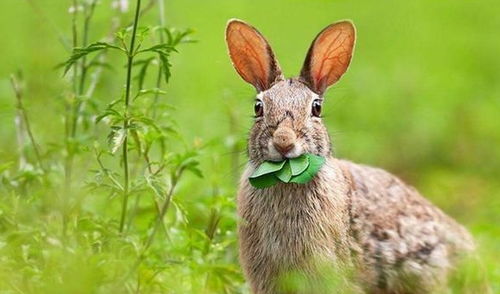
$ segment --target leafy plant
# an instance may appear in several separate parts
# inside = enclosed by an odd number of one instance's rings
[[[233,293],[239,290],[242,284],[241,274],[235,264],[235,235],[231,231],[235,224],[235,217],[227,211],[235,211],[231,193],[215,184],[208,190],[199,190],[208,195],[201,209],[206,212],[207,224],[201,227],[190,224],[192,204],[184,198],[185,181],[193,182],[190,175],[204,176],[197,157],[205,146],[199,139],[192,144],[185,141],[171,113],[173,107],[164,101],[169,98],[165,86],[172,76],[171,54],[178,52],[178,46],[194,42],[190,37],[193,31],[164,27],[163,0],[151,0],[141,9],[141,1],[136,2],[133,23],[124,29],[111,28],[112,38],[106,37],[97,42],[90,42],[93,15],[101,2],[94,0],[73,0],[70,12],[72,16],[72,37],[69,57],[60,66],[70,88],[63,91],[64,113],[64,141],[47,144],[35,140],[36,128],[32,130],[25,104],[23,81],[20,75],[13,75],[12,82],[17,105],[16,128],[19,137],[17,158],[19,166],[12,159],[0,165],[0,191],[7,197],[0,206],[0,254],[5,257],[0,265],[0,288],[20,292],[52,293],[56,291],[68,293],[80,292],[161,293],[175,291],[182,293],[192,292]],[[139,19],[156,4],[160,11],[160,26],[139,27]],[[124,92],[116,94],[117,99],[107,99],[107,86],[115,83],[118,72],[124,72]],[[111,65],[121,57],[126,67]],[[115,76],[107,75],[105,69],[112,69]],[[106,78],[106,85],[99,82],[101,78]],[[78,276],[66,274],[78,271]],[[85,176],[85,185],[80,184]]]
[[[145,54],[156,54],[160,63],[161,73],[167,83],[171,74],[170,69],[171,65],[169,61],[170,53],[176,51],[175,46],[182,42],[189,32],[173,36],[169,29],[160,30],[161,33],[166,32],[169,42],[152,45],[142,50],[145,39],[150,32],[149,28],[139,28],[139,23],[141,7],[141,1],[137,0],[136,6],[131,30],[123,29],[116,33],[116,39],[120,45],[116,45],[105,42],[99,42],[93,43],[83,48],[75,48],[71,56],[64,64],[65,72],[69,71],[77,62],[92,53],[108,49],[113,49],[124,54],[127,61],[124,98],[111,103],[103,113],[97,117],[97,122],[107,118],[111,125],[111,132],[107,138],[113,155],[120,147],[122,151],[120,160],[123,165],[123,181],[121,190],[123,195],[119,231],[124,232],[128,208],[128,201],[131,191],[131,186],[129,164],[129,139],[131,135],[136,148],[145,160],[150,172],[152,171],[148,153],[152,142],[146,137],[154,132],[156,138],[160,138],[163,143],[168,131],[172,128],[159,126],[151,118],[133,108],[133,104],[139,97],[150,94],[160,95],[166,93],[159,88],[143,89],[146,74],[149,66],[153,60],[152,56],[142,60],[136,61],[137,56]],[[132,94],[132,82],[134,66],[139,66],[139,87],[135,95]],[[127,46],[127,39],[130,40]]]

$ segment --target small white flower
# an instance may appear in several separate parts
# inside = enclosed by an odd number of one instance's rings
[[[129,5],[129,1],[127,0],[116,0],[112,2],[112,7],[113,9],[117,9],[121,12],[124,13],[128,11]]]

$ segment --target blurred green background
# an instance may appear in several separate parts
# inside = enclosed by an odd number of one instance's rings
[[[332,137],[336,156],[385,168],[415,186],[428,198],[471,230],[479,243],[480,271],[486,276],[485,283],[497,294],[500,290],[500,270],[498,254],[500,250],[500,37],[500,7],[497,0],[462,1],[452,0],[389,1],[265,0],[238,1],[234,0],[166,0],[166,25],[181,28],[194,28],[197,43],[184,45],[172,58],[172,77],[166,88],[166,101],[176,107],[171,113],[186,141],[206,144],[199,156],[204,178],[189,177],[179,188],[176,198],[183,206],[187,221],[184,229],[203,230],[212,209],[216,208],[221,215],[218,239],[226,247],[209,258],[197,255],[180,244],[169,249],[173,255],[189,263],[176,272],[178,284],[169,286],[173,293],[196,292],[187,276],[199,277],[220,271],[233,287],[227,289],[219,285],[211,285],[212,293],[246,292],[237,263],[234,196],[236,185],[234,169],[241,169],[246,160],[245,145],[247,130],[251,126],[254,90],[237,76],[228,59],[224,39],[224,27],[229,18],[240,18],[256,26],[269,40],[286,76],[297,76],[311,40],[324,26],[341,19],[351,19],[357,27],[358,36],[354,58],[346,75],[326,93],[325,119]],[[68,58],[69,52],[61,43],[60,36],[71,37],[70,1],[50,0],[1,0],[0,5],[0,25],[3,33],[0,48],[0,164],[18,161],[14,122],[15,98],[8,79],[11,73],[22,70],[26,81],[25,103],[34,133],[43,149],[47,149],[64,138],[62,120],[64,92],[69,90],[68,81],[55,66]],[[55,253],[48,238],[52,233],[50,215],[52,186],[31,190],[14,201],[12,193],[2,193],[0,239],[0,293],[3,287],[7,293],[41,293],[63,281],[67,287],[51,293],[107,293],[105,286],[119,279],[102,272],[121,268],[119,262],[103,268],[97,257],[77,244],[70,255]],[[12,249],[7,238],[13,228],[4,224],[11,220],[14,208],[19,218],[17,228],[28,235],[43,231],[42,240],[26,241],[31,246],[38,244],[37,254],[53,256],[53,265],[47,260],[34,266],[28,257],[23,257],[23,240]],[[105,71],[94,98],[102,106],[120,96],[124,79],[123,59],[112,59],[115,71]],[[96,9],[96,15],[90,31],[90,41],[99,41],[109,29],[111,16],[116,14],[108,0],[102,0]],[[118,218],[99,195],[82,189],[77,195],[83,195],[80,209],[111,218]],[[85,182],[91,175],[88,171],[96,166],[91,154],[84,154],[77,161],[76,181]],[[142,25],[156,25],[157,13],[154,8],[141,19]],[[130,20],[134,4],[131,0],[129,12],[119,17]],[[60,279],[44,282],[45,275],[61,275]],[[39,208],[37,199],[44,199],[45,207]],[[162,293],[152,286],[151,293]],[[119,206],[119,201],[112,200],[113,206]],[[197,267],[205,261],[206,267]]]

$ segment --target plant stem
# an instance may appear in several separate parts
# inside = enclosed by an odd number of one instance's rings
[[[156,2],[158,5],[158,12],[160,31],[160,44],[164,43],[164,36],[161,30],[165,25],[164,8],[164,0],[153,0],[149,2],[148,6],[141,11],[141,16],[145,11],[147,9],[153,7]],[[151,162],[149,158],[149,150],[145,150],[143,155],[146,166],[150,175],[155,175],[151,167]],[[155,95],[154,101],[149,109],[152,109],[152,118],[155,119],[156,117],[156,107],[159,96],[157,92]],[[162,70],[160,66],[158,73],[156,83],[156,88],[160,90],[162,75]],[[128,221],[129,225],[132,222],[137,210],[138,199],[136,199],[133,211],[131,216]],[[161,213],[161,209],[160,205],[156,199],[153,199],[157,213],[160,215]],[[161,223],[163,230],[167,236],[168,233],[163,223]],[[160,60],[157,61],[161,62]]]
[[[81,100],[84,91],[87,74],[88,69],[87,65],[86,56],[83,56],[80,65],[80,72],[77,90],[77,99],[76,104],[73,109],[73,113],[71,129],[71,137],[74,138],[76,134],[81,111],[84,103]],[[94,13],[95,7],[97,3],[97,0],[93,0],[90,4],[84,20],[83,27],[82,42],[81,47],[84,47],[88,45],[88,37],[90,29],[90,22]]]
[[[147,168],[148,172],[151,176],[155,176],[155,174],[152,169],[152,164],[149,157],[148,152],[149,154],[149,150],[145,150],[143,155]],[[128,222],[129,227],[132,223],[134,218],[137,213],[139,204],[140,196],[141,195],[137,195],[135,201],[132,212],[131,213]],[[161,214],[161,210],[160,203],[157,201],[155,196],[153,194],[153,199],[154,205],[156,209],[157,214],[159,215]],[[168,235],[168,232],[162,221],[161,225],[165,235]]]
[[[119,232],[123,232],[125,221],[128,203],[129,191],[129,178],[128,155],[128,143],[129,113],[132,72],[133,63],[135,52],[135,47],[136,33],[138,25],[141,1],[142,0],[137,0],[137,1],[131,39],[128,53],[127,74],[126,82],[125,103],[125,117],[124,121],[123,128],[125,132],[125,136],[122,148],[123,169],[124,175],[124,182],[123,199],[121,216]]]
[[[173,195],[179,179],[180,179],[184,171],[184,168],[181,168],[173,172],[171,185],[170,188],[166,194],[165,200],[158,215],[158,217],[154,223],[153,229],[149,235],[143,248],[141,253],[129,272],[126,277],[130,276],[137,268],[143,260],[147,251],[152,244],[159,228],[163,223],[163,219],[168,211]],[[166,235],[167,239],[170,236]]]
[[[162,30],[165,28],[165,15],[164,0],[157,0],[158,2],[159,18],[160,32],[159,39],[160,37],[160,42],[162,45],[165,41],[164,40],[164,35]],[[159,93],[156,93],[153,100],[152,109],[153,109],[152,118],[154,119],[156,118],[158,99],[159,101]],[[159,89],[161,85],[161,83],[163,72],[160,65],[158,71],[156,83],[156,88]],[[159,64],[161,64],[161,62],[159,59]]]
[[[40,151],[33,134],[31,127],[23,102],[23,91],[20,82],[16,79],[15,75],[11,75],[11,84],[14,90],[17,101],[16,107],[18,110],[18,115],[20,127],[19,130],[22,131],[24,124],[24,129],[26,132],[33,148],[37,164],[41,170],[45,173],[45,170],[42,163],[41,155]],[[21,158],[23,157],[21,153]],[[22,140],[19,142],[22,143]]]
[[[73,152],[72,148],[71,123],[72,120],[71,115],[71,110],[74,104],[74,101],[76,98],[78,90],[78,68],[75,66],[73,69],[73,96],[70,100],[65,102],[65,146],[66,150],[64,171],[65,175],[65,196],[66,198],[71,189],[72,170]],[[72,4],[75,9],[72,15],[72,47],[75,48],[78,46],[77,16],[77,0],[73,0]]]
[[[163,223],[163,220],[167,212],[170,205],[173,193],[177,185],[178,180],[182,174],[183,170],[184,169],[180,169],[178,174],[174,175],[172,181],[171,186],[167,194],[164,202],[158,215],[158,217],[154,225],[153,230],[150,235],[143,249],[143,255],[149,247],[150,247],[154,240],[154,238],[158,230]]]
[[[65,177],[66,197],[71,189],[72,174],[74,155],[73,146],[77,131],[78,123],[83,103],[80,98],[84,93],[84,89],[87,73],[86,57],[84,56],[80,63],[80,70],[76,64],[73,69],[73,98],[71,102],[66,104],[66,122],[65,126],[66,130],[67,150],[67,158],[65,164]],[[88,11],[86,8],[86,14],[83,25],[82,40],[81,46],[84,47],[88,45],[88,37],[90,29],[90,23],[98,0],[94,0],[89,4]],[[75,8],[72,19],[72,43],[73,49],[78,47],[77,12],[78,12],[77,6],[78,4],[76,0],[73,0],[73,5]]]

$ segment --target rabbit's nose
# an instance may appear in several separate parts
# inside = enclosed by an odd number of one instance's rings
[[[275,131],[273,135],[273,145],[277,151],[283,155],[286,155],[289,151],[293,149],[295,145],[296,137],[295,132],[291,129],[287,127],[282,127]]]

